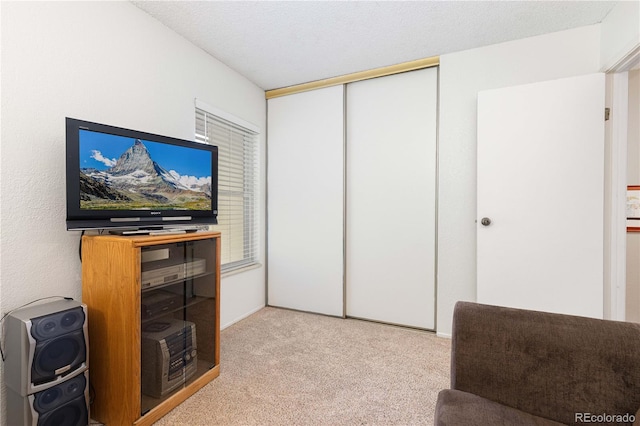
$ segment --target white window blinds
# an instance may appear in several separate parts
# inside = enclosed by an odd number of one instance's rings
[[[221,232],[221,271],[226,272],[256,263],[258,258],[257,199],[258,157],[257,153],[258,127],[211,107],[196,100],[196,140],[202,142],[218,146],[219,157],[218,164],[218,224],[212,228]]]

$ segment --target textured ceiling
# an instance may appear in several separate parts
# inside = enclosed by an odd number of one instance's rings
[[[133,1],[134,4],[265,90],[273,89],[487,45],[601,22],[616,2],[587,1],[294,1]]]

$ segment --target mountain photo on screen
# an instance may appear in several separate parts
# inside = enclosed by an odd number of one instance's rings
[[[188,148],[93,132],[87,132],[81,137],[80,158],[80,208],[94,210],[208,210],[211,205],[211,155],[208,151],[187,149]]]

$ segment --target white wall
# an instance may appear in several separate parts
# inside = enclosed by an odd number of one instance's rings
[[[1,6],[2,98],[0,224],[2,239],[0,246],[1,257],[0,308],[3,313],[40,297],[59,295],[81,299],[81,267],[78,255],[79,232],[66,232],[65,227],[65,116],[187,139],[194,139],[194,97],[260,126],[262,130],[260,141],[264,165],[265,104],[263,91],[240,75],[194,46],[128,2],[2,2]],[[222,279],[221,323],[227,325],[264,306],[264,269],[260,268]],[[265,221],[261,212],[261,229]]]
[[[600,25],[594,25],[440,56],[439,190],[438,273],[437,330],[440,335],[450,335],[453,308],[457,300],[476,301],[476,111],[477,91],[523,84],[597,72],[600,68]]]
[[[600,57],[602,70],[607,71],[624,59],[634,48],[640,48],[640,1],[624,1],[618,2],[608,15],[604,18],[601,24],[602,28],[601,50]]]

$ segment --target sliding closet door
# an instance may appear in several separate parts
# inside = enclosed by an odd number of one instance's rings
[[[271,99],[268,103],[268,305],[338,316],[343,316],[344,204],[344,98],[343,85]]]
[[[437,69],[432,68],[348,84],[347,89],[347,223],[346,309],[348,316],[428,329],[435,329],[436,200],[436,137]]]

